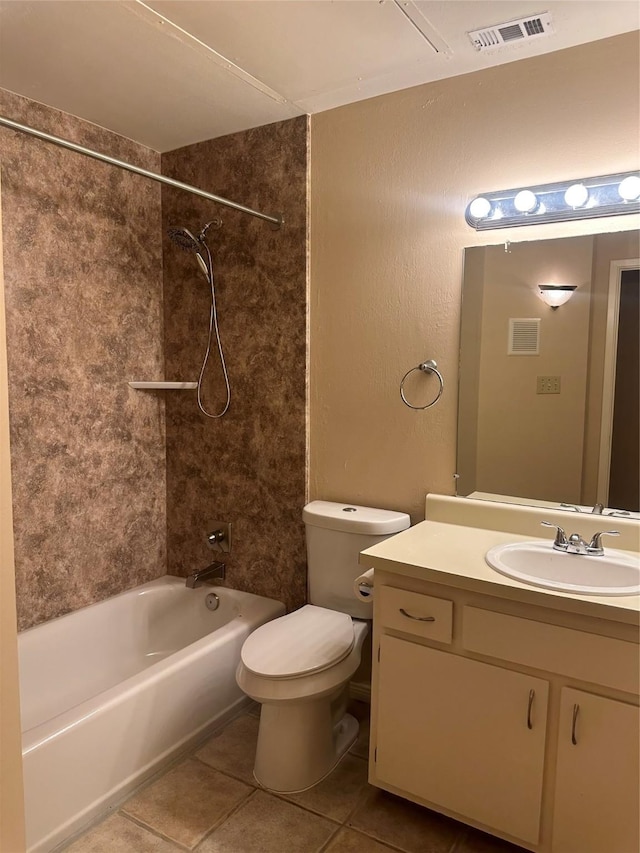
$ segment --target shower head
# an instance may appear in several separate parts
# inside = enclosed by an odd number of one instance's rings
[[[183,250],[195,253],[196,259],[205,276],[209,279],[209,269],[201,253],[202,245],[202,238],[198,239],[186,228],[180,227],[172,227],[167,230],[169,238]]]
[[[199,252],[200,244],[193,234],[188,229],[181,227],[172,227],[167,230],[168,237],[181,248],[185,251]]]

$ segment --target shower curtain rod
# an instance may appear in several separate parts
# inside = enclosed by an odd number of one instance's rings
[[[279,229],[284,221],[282,216],[271,216],[182,182],[147,170],[90,149],[72,142],[18,123],[4,117],[0,116],[0,125],[16,131],[24,133],[103,162],[110,164],[174,188],[186,191],[216,203],[269,222],[274,230]]]

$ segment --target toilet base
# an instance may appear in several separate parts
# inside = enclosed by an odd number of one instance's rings
[[[359,728],[358,722],[352,715],[344,713],[345,693],[343,689],[337,697],[309,702],[282,705],[266,703],[262,706],[254,772],[255,779],[263,788],[279,793],[294,793],[306,790],[317,784],[331,772],[357,739]]]

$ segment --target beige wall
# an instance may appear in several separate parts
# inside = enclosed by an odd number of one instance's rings
[[[486,492],[576,503],[580,501],[587,366],[593,238],[587,236],[563,240],[552,240],[514,244],[506,254],[502,245],[485,248],[485,281],[482,317],[482,345],[480,358],[476,489]],[[539,355],[507,355],[509,318],[540,318]],[[573,284],[579,288],[566,305],[553,310],[540,299],[536,285],[544,283]],[[560,376],[560,393],[543,395],[537,393],[537,376]]]
[[[15,587],[12,519],[11,469],[9,439],[8,381],[7,370],[4,297],[2,259],[2,230],[0,226],[0,769],[0,850],[15,853],[20,853],[25,849],[21,751],[21,737],[18,678]]]
[[[422,517],[425,492],[452,493],[455,468],[459,309],[464,247],[505,240],[520,241],[638,227],[638,216],[629,216],[476,234],[464,223],[464,206],[478,192],[638,168],[639,53],[637,32],[583,46],[375,98],[314,116],[311,123],[311,249],[310,496],[409,510],[414,519]],[[441,403],[425,412],[410,411],[400,400],[398,386],[403,373],[426,358],[436,358],[447,383]],[[433,383],[424,377],[425,395],[433,391]]]

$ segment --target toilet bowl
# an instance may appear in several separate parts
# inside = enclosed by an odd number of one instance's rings
[[[349,616],[307,604],[296,612],[272,621],[268,638],[261,637],[259,629],[245,642],[237,675],[238,684],[246,694],[262,705],[254,775],[260,786],[281,793],[292,793],[312,787],[329,774],[358,737],[358,721],[346,712],[349,682],[360,663],[362,645],[369,629],[367,622],[352,620]],[[345,617],[346,622],[337,627],[333,617]],[[338,635],[326,633],[333,628],[338,627]],[[300,635],[302,623],[306,630]]]
[[[255,780],[264,788],[281,793],[295,793],[310,788],[328,775],[357,739],[359,722],[347,712],[349,682],[359,665],[372,614],[371,604],[356,600],[352,586],[361,569],[357,559],[360,551],[409,526],[409,517],[402,513],[314,500],[303,509],[307,540],[309,604],[260,627],[248,637],[243,646],[236,677],[241,690],[262,705],[254,771]]]

